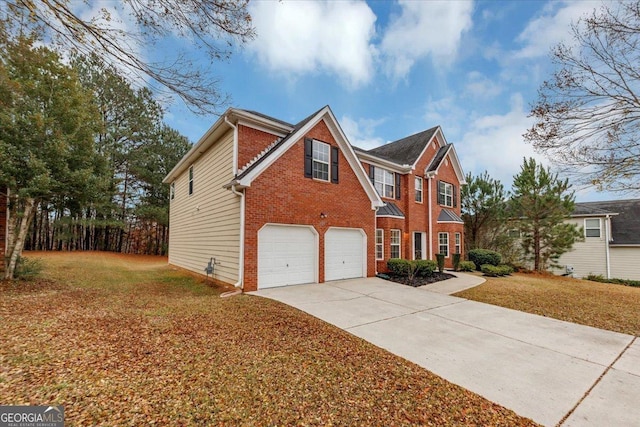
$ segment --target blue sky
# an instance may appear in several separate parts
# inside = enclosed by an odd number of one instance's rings
[[[231,96],[230,106],[255,110],[294,123],[325,105],[329,104],[352,144],[365,148],[371,148],[438,125],[442,126],[447,141],[455,144],[464,169],[478,175],[485,170],[509,187],[525,156],[533,156],[545,162],[521,136],[533,122],[527,116],[540,84],[552,74],[549,50],[560,41],[571,42],[570,24],[600,6],[599,1],[370,1],[252,1],[249,9],[257,31],[257,38],[247,45],[238,48],[228,62],[215,64],[214,70],[221,80],[220,89]],[[167,115],[167,122],[195,142],[217,120],[216,116],[196,116],[179,104],[173,104]],[[622,197],[583,189],[577,195],[577,201],[603,200]]]

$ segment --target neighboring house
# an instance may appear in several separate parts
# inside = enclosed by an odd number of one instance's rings
[[[453,145],[447,145],[439,127],[370,151],[353,149],[328,105],[295,125],[252,111],[229,108],[164,179],[170,186],[170,218],[169,263],[203,274],[211,259],[214,280],[242,287],[246,291],[277,286],[372,276],[386,269],[386,260],[393,256],[408,258],[432,258],[437,251],[447,249],[449,264],[453,251],[462,252],[462,224],[460,219],[459,190],[463,175]]]
[[[559,273],[564,274],[572,272],[574,277],[582,278],[590,274],[601,275],[606,278],[612,278],[640,280],[640,199],[615,201],[576,203],[574,211],[569,221],[584,229],[584,241],[576,242],[572,250],[564,254],[559,259],[557,263],[564,267]]]
[[[3,267],[4,265],[3,259],[5,255],[7,247],[8,223],[8,211],[7,192],[5,188],[0,188],[0,266]]]

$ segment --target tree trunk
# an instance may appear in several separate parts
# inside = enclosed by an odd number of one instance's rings
[[[15,234],[15,228],[11,234],[8,247],[9,261],[6,269],[4,278],[10,280],[14,279],[18,259],[22,252],[31,220],[32,220],[36,203],[35,199],[31,198],[26,198],[25,200],[24,211],[19,219],[16,212],[12,212],[12,216],[16,218],[17,234]]]

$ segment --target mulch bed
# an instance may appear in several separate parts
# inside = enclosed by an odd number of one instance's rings
[[[389,274],[380,277],[388,280],[414,287],[418,287],[426,285],[445,280],[456,277],[452,274],[435,272],[432,276],[426,277],[415,277],[410,281],[407,277]]]

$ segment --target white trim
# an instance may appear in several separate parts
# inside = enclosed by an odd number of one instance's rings
[[[380,261],[384,260],[384,229],[382,228],[376,228],[375,231],[375,252],[374,256],[376,261]],[[381,257],[379,259],[378,256],[378,244],[382,245]],[[380,230],[382,239],[381,243],[378,243],[378,230],[379,232]]]
[[[421,176],[415,175],[414,176],[414,202],[416,203],[423,204],[424,202],[424,180]],[[415,200],[416,198],[417,188],[416,184],[419,179],[420,185],[420,201]]]
[[[194,166],[193,164],[189,166],[188,171],[188,186],[187,188],[188,192],[188,196],[190,196],[194,194],[194,181],[195,179]]]
[[[368,153],[364,153],[359,151],[355,153],[361,160],[368,164],[402,174],[406,174],[411,173],[412,169],[410,165],[400,165],[396,163],[375,156]]]
[[[609,279],[611,278],[610,254],[609,223],[610,219],[609,215],[606,216],[605,225],[605,234],[606,268],[606,278]],[[585,232],[586,234],[586,230],[585,228]]]
[[[389,199],[396,200],[396,173],[385,168],[381,167],[374,167],[374,174],[373,181],[374,187],[378,193],[381,197]],[[385,191],[387,186],[392,187],[392,196],[387,196]],[[382,175],[382,181],[378,181],[376,178],[376,174],[378,173],[378,169]],[[382,187],[382,192],[378,191],[376,186],[379,182]],[[391,177],[391,184],[387,183],[386,179],[389,174]]]
[[[332,158],[331,152],[332,152],[330,144],[326,142],[314,139],[312,141],[312,145],[311,149],[312,153],[312,178],[319,181],[327,182],[331,182],[331,156]],[[315,175],[314,163],[316,162],[322,164],[327,164],[327,179],[319,178],[313,175]],[[327,155],[328,159],[326,162],[322,160],[315,158],[315,145],[317,144],[323,147],[327,146]]]
[[[417,168],[417,164],[421,158],[434,141],[434,137],[438,143],[439,148],[447,145],[448,144],[440,126],[436,126],[438,127],[431,137],[416,160],[412,166],[412,170],[413,169]],[[441,139],[435,137],[440,133]]]
[[[437,175],[440,167],[443,164],[446,157],[449,156],[458,180],[460,186],[466,184],[464,173],[461,166],[454,144],[451,144],[447,154],[442,160],[438,166],[435,170],[430,172],[432,174]],[[426,168],[424,173],[427,174]]]
[[[272,127],[265,126],[243,119],[238,119],[237,124],[243,126],[276,136],[281,138],[285,137],[288,133],[287,131],[275,129]]]
[[[421,253],[421,260],[426,260],[426,233],[423,231],[416,231],[412,232],[412,259],[415,260],[415,249],[416,251],[415,244],[415,235],[420,233],[421,237],[421,244],[422,248]]]
[[[244,288],[244,258],[245,244],[244,240],[245,234],[245,196],[244,189],[242,192],[238,192],[232,185],[231,190],[235,195],[240,196],[240,235],[239,240],[240,244],[239,248],[238,281],[234,285],[234,287]]]
[[[394,218],[403,219],[407,218],[405,216],[389,215],[376,215],[377,218]]]
[[[597,238],[602,239],[603,232],[602,231],[602,222],[601,218],[597,217],[599,218],[585,218],[583,219],[584,229],[584,237],[587,238]],[[587,230],[595,230],[596,228],[594,227],[587,227],[587,221],[598,221],[598,225],[597,230],[598,228],[599,233],[598,236],[587,236]]]
[[[445,257],[445,258],[449,258],[450,254],[450,245],[449,232],[438,232],[438,252],[439,254],[443,252],[441,252],[441,247],[442,245],[440,241],[440,236],[442,235],[446,235],[447,237],[447,244],[446,242],[447,250],[447,254]]]
[[[432,217],[433,213],[432,205],[433,201],[432,192],[432,184],[434,175],[432,174],[427,175],[428,185],[428,231],[429,239],[428,248],[429,250],[428,259],[433,259],[433,240],[432,227],[433,221]]]
[[[368,260],[367,241],[367,235],[363,229],[359,228],[341,227],[337,226],[333,226],[328,228],[325,232],[324,236],[325,240],[325,256],[324,275],[325,283],[327,280],[327,264],[326,266],[327,258],[327,254],[328,248],[326,244],[326,237],[330,230],[343,230],[358,231],[362,236],[362,264],[361,277],[367,277],[367,264]]]
[[[238,143],[238,127],[232,123],[228,119],[228,115],[225,113],[224,118],[225,123],[229,125],[233,130],[234,133],[233,138],[233,168],[232,166],[233,176],[235,176],[238,174],[238,155],[239,157],[238,150],[239,152]]]
[[[461,254],[462,252],[462,239],[461,234],[463,234],[459,232],[455,232],[454,235],[454,248],[457,249],[457,252],[453,252],[456,253]]]
[[[389,253],[390,258],[396,258],[393,255],[393,246],[395,245],[393,242],[393,231],[397,231],[399,235],[399,241],[397,245],[398,247],[398,256],[397,258],[402,258],[402,231],[399,229],[390,229],[390,255]]]
[[[455,194],[455,185],[446,181],[442,180],[441,179],[438,183],[438,205],[440,206],[444,206],[449,208],[453,208],[454,206]],[[445,203],[440,203],[440,184],[444,184],[444,201]],[[446,189],[449,188],[447,186],[451,186],[451,203],[450,205],[445,202],[447,202],[447,193]]]

